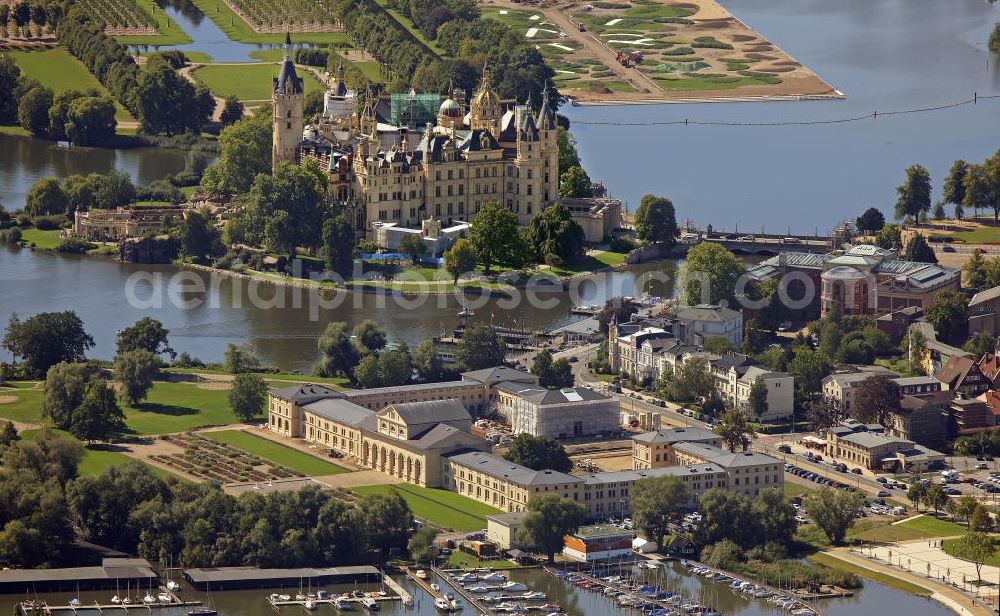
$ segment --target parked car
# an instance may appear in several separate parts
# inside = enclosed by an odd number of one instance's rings
[[[881,490],[877,492],[877,496],[883,498],[892,496],[891,495],[891,493],[885,490]]]
[[[860,467],[856,467],[852,469],[851,468],[851,473],[859,475],[863,475],[863,471]]]
[[[783,444],[778,446],[777,450],[782,453],[789,454],[793,453],[792,452],[791,448],[788,444]]]

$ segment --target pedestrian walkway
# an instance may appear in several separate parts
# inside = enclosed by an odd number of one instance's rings
[[[977,585],[974,564],[946,555],[940,548],[940,539],[900,543],[884,546],[870,546],[830,549],[823,553],[868,570],[890,576],[929,590],[933,598],[964,616],[986,616],[995,613],[986,602],[996,603],[997,577],[1000,572],[996,567],[983,567],[983,585]]]

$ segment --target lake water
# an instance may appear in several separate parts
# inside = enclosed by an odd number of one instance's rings
[[[890,215],[905,166],[923,163],[931,172],[936,199],[940,195],[944,174],[956,158],[981,161],[1000,148],[1000,98],[955,109],[836,125],[756,127],[650,126],[573,126],[587,171],[635,209],[643,193],[654,193],[672,198],[679,218],[723,228],[783,232],[826,233],[845,217],[854,217],[871,205]],[[1000,94],[1000,67],[984,46],[995,21],[1000,21],[1000,8],[981,0],[837,0],[720,0],[734,14],[846,95],[846,100],[824,101],[653,105],[563,108],[572,120],[598,122],[646,122],[690,119],[733,122],[798,122],[858,116],[872,112],[936,106],[979,96]]]
[[[250,62],[258,60],[250,56],[251,51],[275,47],[275,45],[246,44],[230,40],[220,28],[194,4],[185,0],[157,0],[157,4],[186,32],[193,42],[185,45],[156,48],[161,50],[172,49],[201,52],[209,54],[215,62]]]
[[[470,323],[482,322],[505,326],[550,329],[580,319],[569,312],[573,304],[598,304],[613,296],[651,294],[671,297],[674,286],[668,280],[648,282],[636,293],[636,277],[653,271],[670,280],[676,271],[674,262],[651,263],[623,272],[600,274],[581,281],[575,293],[540,291],[535,305],[510,299],[469,297],[460,300],[453,295],[425,296],[398,303],[391,297],[358,293],[339,295],[340,305],[320,304],[315,294],[294,289],[189,271],[179,280],[172,266],[131,265],[104,258],[72,256],[0,246],[0,329],[4,328],[12,311],[24,317],[43,311],[75,310],[97,343],[89,355],[95,358],[113,358],[116,331],[147,315],[159,319],[170,331],[171,346],[207,361],[221,361],[227,343],[250,342],[266,360],[284,369],[309,370],[316,357],[315,341],[329,322],[344,321],[351,325],[372,318],[385,328],[391,341],[404,341],[413,346],[430,337],[449,333],[459,322],[457,314],[464,302],[476,312]],[[204,292],[183,292],[189,284],[200,284]],[[0,359],[10,358],[1,350]]]
[[[854,598],[827,601],[817,605],[829,616],[948,616],[953,613],[932,600],[913,596],[867,580],[865,586]],[[674,565],[648,578],[649,582],[712,606],[726,616],[774,616],[786,613],[765,602],[749,599],[730,591],[726,585],[707,581],[691,575]],[[623,610],[602,595],[577,588],[539,569],[509,572],[510,579],[526,583],[531,589],[546,592],[549,601],[557,603],[571,616],[605,616],[640,613],[634,610]],[[223,616],[272,616],[276,614],[301,614],[300,607],[285,607],[276,612],[265,600],[271,589],[213,592],[210,596],[193,590],[185,586],[182,596],[210,603]],[[415,606],[406,609],[398,602],[382,602],[380,613],[390,616],[409,614],[416,616],[430,616],[436,613],[432,598],[414,584],[404,579],[399,579],[402,586],[414,597]],[[80,601],[85,604],[98,600],[106,603],[113,592],[80,593]],[[39,596],[51,603],[66,604],[75,594],[53,594]],[[15,601],[24,597],[0,596],[0,609],[10,612]],[[189,608],[156,610],[164,616],[183,616]],[[355,588],[327,586],[327,591],[346,592]],[[317,613],[333,613],[333,608],[321,607]],[[472,615],[476,611],[467,607],[463,613]],[[356,608],[352,613],[364,613]]]

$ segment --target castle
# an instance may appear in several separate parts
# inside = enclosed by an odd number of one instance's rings
[[[316,158],[328,172],[330,205],[345,210],[359,236],[375,237],[374,230],[386,225],[399,230],[450,228],[474,217],[487,202],[499,202],[517,215],[519,223],[525,226],[535,214],[558,200],[559,168],[556,116],[546,93],[537,114],[532,113],[530,99],[523,104],[502,100],[492,86],[488,69],[484,68],[480,86],[466,106],[463,92],[454,91],[438,105],[436,116],[412,112],[412,101],[417,98],[442,99],[437,95],[401,94],[391,99],[410,102],[410,110],[392,122],[383,121],[385,101],[367,95],[359,106],[357,92],[346,88],[342,67],[324,100],[324,110],[317,123],[305,126],[303,84],[292,61],[290,40],[286,37],[285,60],[273,84],[273,164]],[[429,219],[443,225],[425,225]]]

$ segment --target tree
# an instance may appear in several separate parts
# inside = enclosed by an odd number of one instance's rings
[[[968,326],[969,310],[967,296],[957,291],[943,291],[936,294],[930,306],[925,309],[925,317],[934,327],[940,339],[950,344],[959,344],[966,338]]]
[[[111,440],[121,434],[126,427],[124,414],[119,406],[113,389],[104,382],[99,380],[90,382],[81,404],[73,411],[69,431],[76,437],[86,442],[103,441]]]
[[[0,452],[5,448],[20,440],[20,436],[12,421],[3,421],[0,425]]]
[[[748,403],[749,409],[758,420],[768,411],[768,389],[767,385],[761,377],[757,377],[752,384],[748,394]]]
[[[554,494],[544,494],[533,498],[528,503],[528,511],[516,533],[517,542],[538,552],[545,554],[549,562],[553,562],[554,554],[562,549],[565,536],[575,533],[586,519],[587,510],[585,506]]]
[[[735,351],[735,347],[729,339],[723,336],[711,336],[703,343],[703,349],[707,352],[721,355]]]
[[[260,416],[264,411],[267,400],[267,385],[261,376],[256,374],[243,373],[235,375],[229,395],[229,403],[235,415],[241,420],[245,422]]]
[[[561,126],[557,128],[557,143],[559,151],[559,174],[561,175],[573,167],[582,167],[579,157],[574,136],[565,128]]]
[[[413,516],[406,502],[398,492],[391,491],[386,494],[375,493],[363,495],[358,501],[358,506],[362,514],[363,528],[367,529],[371,546],[387,554],[392,548],[401,548],[406,546],[413,523]]]
[[[794,348],[794,356],[788,364],[787,369],[790,374],[795,377],[796,389],[808,395],[814,394],[822,390],[822,380],[832,372],[833,367],[829,358],[822,353],[802,346]]]
[[[399,386],[409,383],[412,377],[413,369],[408,350],[404,345],[403,347],[395,350],[385,350],[378,354],[378,370],[379,380],[382,386]]]
[[[46,375],[41,404],[41,412],[42,416],[49,419],[55,427],[66,430],[71,424],[73,411],[80,405],[87,390],[87,387],[95,375],[96,369],[89,364],[60,362],[50,367]]]
[[[214,99],[210,108],[203,92],[183,77],[163,57],[155,57],[150,59],[139,73],[134,91],[136,112],[140,120],[143,131],[152,134],[165,133],[169,135],[189,131],[198,131],[208,120],[214,110]]]
[[[746,451],[756,436],[756,432],[748,421],[746,415],[738,409],[729,409],[723,413],[715,430],[722,438],[724,442],[731,452]]]
[[[967,526],[968,526],[973,513],[979,505],[976,499],[971,496],[966,495],[959,498],[957,501],[955,514],[961,519],[965,520]]]
[[[147,397],[149,391],[153,385],[153,379],[157,375],[162,364],[158,355],[146,350],[136,350],[117,354],[115,359],[114,370],[116,379],[121,385],[121,393],[124,402],[130,406],[134,406],[139,402]]]
[[[820,399],[810,402],[807,409],[807,418],[817,431],[824,431],[836,425],[847,416],[843,408],[835,398],[821,397]]]
[[[904,259],[912,261],[927,263],[937,263],[937,258],[932,248],[931,248],[922,234],[917,233],[908,241],[904,250]]]
[[[413,366],[420,380],[426,382],[435,382],[441,380],[444,375],[444,364],[432,339],[426,339],[417,346],[412,353],[411,358]]]
[[[854,407],[852,413],[855,419],[864,423],[878,423],[884,426],[891,423],[891,413],[898,409],[900,396],[898,385],[887,375],[874,375],[860,382],[857,387],[854,394]]]
[[[407,234],[400,242],[399,250],[410,257],[412,263],[415,265],[420,257],[426,254],[428,248],[419,234]]]
[[[724,300],[728,306],[737,306],[737,282],[746,271],[743,262],[735,255],[717,243],[704,242],[694,246],[689,250],[681,284],[682,301],[688,305],[709,304],[718,304]]]
[[[989,208],[993,210],[995,223],[1000,221],[1000,149],[993,156],[985,161],[981,167],[981,172],[980,181],[982,185],[978,187],[982,192],[983,199]]]
[[[863,496],[858,493],[824,487],[805,498],[805,508],[809,515],[832,543],[838,545],[842,543],[848,530],[852,527],[856,519],[857,513],[863,502]]]
[[[424,526],[410,537],[407,547],[411,558],[419,562],[426,560],[431,560],[437,557],[440,551],[435,543],[439,530],[430,526]]]
[[[386,333],[375,321],[368,319],[356,325],[352,332],[352,337],[360,354],[373,354],[384,348],[387,343]]]
[[[60,362],[75,362],[83,360],[86,350],[94,346],[94,339],[84,331],[82,322],[73,310],[61,312],[44,312],[22,321],[13,313],[11,317],[2,344],[15,358],[21,358],[27,376],[31,378],[42,378],[50,367]]]
[[[168,340],[169,330],[163,327],[161,322],[150,317],[143,317],[130,326],[119,331],[117,335],[117,354],[138,350],[144,350],[158,355],[166,354],[173,358],[177,355],[169,345]]]
[[[713,544],[724,539],[728,539],[741,546],[750,546],[755,539],[756,535],[750,509],[751,505],[750,500],[742,494],[717,488],[713,488],[704,492],[699,499],[698,509],[703,517],[695,532],[695,540],[702,545]]]
[[[554,361],[551,354],[548,350],[544,350],[536,356],[531,369],[531,373],[539,377],[539,384],[550,389],[559,389],[573,386],[575,382],[571,364],[565,358]]]
[[[208,218],[203,213],[191,211],[187,213],[179,229],[180,245],[180,253],[184,256],[198,260],[214,253],[218,235],[217,230],[209,224]]]
[[[491,202],[483,205],[474,219],[469,239],[473,250],[484,267],[485,273],[489,274],[494,263],[507,264],[515,267],[521,264],[524,248],[521,242],[516,214],[506,209],[498,202]]]
[[[885,219],[881,211],[874,207],[869,207],[862,215],[857,218],[856,223],[858,231],[864,234],[873,234],[882,229],[885,225]]]
[[[354,232],[346,215],[342,214],[324,220],[322,231],[322,239],[327,268],[343,277],[347,277],[352,274],[354,260],[353,256],[355,244]]]
[[[978,210],[989,207],[988,187],[985,176],[983,165],[973,164],[969,164],[963,181],[964,192],[964,196],[962,204],[965,210],[973,210],[974,216],[978,216]]]
[[[785,546],[790,544],[797,529],[796,510],[780,488],[765,488],[760,490],[750,506],[750,512],[759,535],[756,541],[760,543],[775,542]]]
[[[232,125],[243,118],[245,111],[243,103],[236,97],[231,95],[226,97],[224,101],[224,107],[220,116],[220,121],[226,126]]]
[[[74,144],[84,146],[98,146],[108,143],[114,138],[117,126],[115,115],[116,111],[113,101],[109,98],[101,96],[91,96],[74,100],[68,105],[66,113],[66,120],[63,128],[66,138]]]
[[[963,345],[963,349],[978,358],[982,357],[985,353],[989,353],[993,352],[997,344],[997,339],[990,335],[988,331],[982,331],[972,337]]]
[[[52,90],[42,87],[34,87],[21,97],[18,103],[18,121],[21,126],[36,136],[46,136],[48,132],[49,120],[49,111],[53,103],[54,97]]]
[[[472,246],[471,242],[463,238],[459,238],[451,248],[444,253],[445,264],[445,268],[453,277],[453,281],[457,286],[459,277],[464,274],[475,270],[477,256]]]
[[[281,163],[275,168],[272,175],[261,174],[256,177],[246,199],[244,211],[247,241],[258,246],[269,242],[268,224],[273,222],[280,212],[285,212],[280,235],[280,249],[288,254],[290,258],[294,258],[298,247],[314,248],[319,246],[321,238],[319,231],[323,222],[323,209],[327,183],[325,172],[320,169],[315,159],[309,159],[300,165],[287,162]]]
[[[346,322],[333,322],[328,325],[318,340],[317,345],[321,355],[315,371],[318,376],[330,377],[339,376],[349,376],[352,370],[358,361],[358,354],[348,334]]]
[[[913,506],[919,509],[920,505],[924,503],[927,486],[920,482],[915,482],[910,484],[907,491],[907,497]]]
[[[634,220],[637,236],[640,240],[662,244],[665,250],[670,250],[676,243],[679,232],[676,221],[675,210],[671,200],[663,197],[646,194],[642,198]]]
[[[939,200],[935,202],[933,209],[933,216],[935,220],[940,221],[945,219],[947,215],[944,205],[944,202]]]
[[[17,119],[18,107],[18,100],[16,96],[16,90],[21,79],[21,72],[19,67],[9,55],[0,56],[0,124],[11,124]],[[3,24],[8,23],[5,18]]]
[[[976,568],[978,583],[982,582],[981,572],[983,564],[994,555],[995,543],[994,538],[987,534],[979,532],[970,531],[954,543],[954,553],[959,558],[972,562]]]
[[[982,532],[991,531],[993,524],[993,520],[987,508],[979,503],[974,509],[969,519],[969,525],[972,531]]]
[[[209,193],[230,195],[247,193],[258,174],[271,172],[272,141],[272,120],[270,114],[263,113],[241,119],[223,129],[219,137],[220,156],[218,160],[206,169],[201,182],[201,188]]]
[[[567,473],[572,469],[573,465],[563,445],[558,441],[552,438],[521,433],[514,437],[504,458],[509,461],[536,470],[550,470]]]
[[[677,402],[688,402],[710,397],[715,391],[715,382],[707,359],[702,357],[696,357],[688,360],[679,365],[673,372],[665,371],[656,385],[658,395],[665,399]]]
[[[909,217],[915,220],[923,213],[929,212],[931,205],[931,188],[930,175],[926,168],[921,165],[913,165],[906,169],[906,178],[903,184],[896,188],[897,200],[895,207],[895,217],[899,220]]]
[[[559,196],[565,198],[587,198],[592,196],[591,181],[586,172],[579,165],[568,169],[560,175],[560,179]]]
[[[249,343],[240,345],[229,343],[224,354],[223,370],[232,375],[257,372],[262,369],[260,358]]]
[[[585,234],[581,226],[574,220],[568,208],[561,204],[557,204],[543,209],[536,213],[529,222],[527,233],[527,238],[536,260],[548,262],[550,255],[555,255],[563,262],[571,262],[582,258],[585,252]]]
[[[503,365],[507,350],[506,343],[492,327],[485,325],[475,325],[465,330],[457,350],[457,360],[468,370],[476,370]]]
[[[137,196],[135,187],[128,173],[124,171],[112,170],[106,175],[102,176],[97,185],[95,200],[99,207],[107,209],[123,208],[135,201]]]
[[[663,547],[663,537],[668,534],[672,516],[688,503],[690,496],[688,488],[678,477],[668,476],[643,478],[635,482],[629,493],[633,521],[638,529],[649,540],[657,544],[658,549]]]
[[[33,185],[26,198],[25,211],[30,217],[66,214],[69,204],[68,199],[60,184],[58,179],[52,176],[48,176],[39,180]]]
[[[949,496],[944,491],[941,485],[932,483],[926,487],[923,496],[924,505],[933,509],[936,514],[949,500]]]
[[[875,245],[885,249],[896,250],[902,246],[901,233],[901,229],[899,225],[890,224],[885,226],[875,234]]]
[[[377,355],[372,354],[363,356],[354,369],[354,382],[364,389],[379,387],[383,385],[379,372],[379,361]]]

